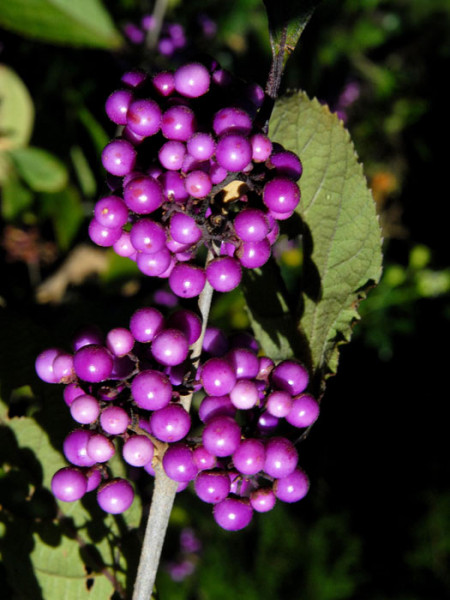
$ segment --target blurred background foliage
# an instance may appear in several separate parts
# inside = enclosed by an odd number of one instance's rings
[[[215,600],[223,598],[329,600],[441,600],[450,595],[450,501],[447,430],[443,407],[447,400],[443,378],[448,360],[450,269],[448,262],[446,154],[441,139],[449,115],[442,84],[450,67],[450,4],[444,0],[326,0],[318,7],[287,67],[282,90],[301,88],[335,110],[348,126],[372,189],[384,235],[385,266],[382,281],[359,308],[362,316],[351,344],[342,349],[339,375],[329,382],[320,420],[300,448],[301,461],[313,481],[309,497],[296,506],[278,506],[239,535],[219,531],[207,510],[187,491],[177,500],[158,584],[161,598]],[[96,198],[106,190],[99,152],[114,133],[104,113],[104,100],[118,85],[122,71],[137,66],[172,66],[182,57],[148,53],[144,45],[130,41],[134,27],[153,6],[144,0],[121,0],[105,5],[74,0],[75,13],[59,11],[60,2],[4,2],[0,11],[0,183],[1,187],[0,374],[1,395],[13,414],[33,414],[50,396],[33,373],[34,356],[46,346],[67,345],[76,326],[93,320],[105,328],[126,324],[133,309],[146,303],[169,301],[128,262],[89,244],[86,226]],[[170,0],[166,20],[182,25],[190,44],[183,52],[208,52],[241,77],[263,84],[271,62],[265,10],[262,1]],[[5,462],[0,470],[0,503],[5,508],[0,523],[38,517],[23,506],[32,501],[25,480],[8,477],[10,466]],[[243,298],[238,291],[216,301],[211,318],[216,325],[236,329],[248,327]],[[293,290],[303,257],[295,239],[282,238],[276,253],[288,286]],[[5,598],[25,598],[13,584],[6,565],[0,569]],[[200,14],[210,18],[210,30],[201,27]]]

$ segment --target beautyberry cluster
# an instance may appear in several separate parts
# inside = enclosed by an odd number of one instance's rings
[[[291,359],[275,365],[271,359],[258,355],[258,345],[249,335],[228,340],[220,330],[208,327],[204,338],[202,359],[195,373],[189,348],[200,338],[201,321],[195,313],[182,309],[165,318],[156,308],[141,308],[132,315],[128,328],[111,329],[104,340],[97,328],[86,328],[75,336],[72,354],[55,348],[43,351],[36,360],[36,372],[43,381],[65,384],[64,399],[78,427],[67,436],[63,445],[64,455],[71,465],[59,470],[52,479],[52,492],[62,501],[76,501],[96,488],[98,503],[104,511],[116,514],[128,509],[135,497],[131,484],[124,479],[110,478],[106,464],[116,452],[120,452],[125,463],[153,474],[155,461],[160,460],[167,475],[178,483],[182,490],[192,481],[196,493],[201,500],[214,505],[214,518],[221,527],[230,530],[239,530],[249,523],[254,511],[265,512],[273,508],[276,501],[294,502],[300,500],[308,490],[308,478],[298,466],[298,454],[293,441],[298,435],[298,430],[312,425],[319,413],[318,403],[307,391],[308,373],[303,365]],[[199,395],[198,415],[191,417],[182,404],[183,397],[194,391]]]
[[[198,62],[184,64],[174,71],[164,71],[151,75],[138,71],[126,73],[122,78],[123,87],[113,92],[105,103],[108,117],[121,128],[121,134],[103,149],[102,162],[108,173],[110,193],[97,202],[89,229],[90,238],[100,246],[112,246],[117,254],[133,259],[145,275],[167,279],[173,292],[180,297],[190,298],[199,296],[207,280],[216,291],[228,292],[240,283],[243,268],[258,268],[268,260],[279,232],[278,221],[290,218],[300,200],[300,190],[296,182],[303,171],[298,156],[271,142],[258,124],[258,113],[265,95],[259,86],[243,84],[212,61],[208,67]],[[204,269],[196,263],[197,251],[206,245],[213,257]]]

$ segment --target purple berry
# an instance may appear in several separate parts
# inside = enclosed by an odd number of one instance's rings
[[[152,136],[160,130],[161,124],[161,110],[156,102],[150,99],[139,99],[141,100],[136,100],[129,105],[127,116],[127,125],[136,134],[147,137]]]
[[[144,370],[137,374],[134,378],[131,385],[131,393],[134,400],[139,407],[148,410],[157,410],[163,408],[168,405],[172,398],[173,390],[170,382],[166,375],[158,371],[152,370]]]
[[[172,291],[178,296],[185,298],[190,298],[198,296],[204,288],[206,280],[206,276],[204,270],[200,267],[190,264],[177,264],[172,271],[169,277],[169,284]]]
[[[130,320],[130,331],[136,340],[143,343],[151,342],[158,333],[163,329],[164,323],[164,318],[160,311],[154,308],[151,307],[147,308],[141,308],[134,312]]]
[[[264,465],[264,470],[270,477],[279,478],[285,477],[293,472],[297,465],[298,461],[298,454],[296,449],[292,443],[285,438],[277,437],[270,439],[266,445],[266,453]]]
[[[223,256],[214,259],[209,262],[206,268],[206,276],[208,281],[213,288],[214,289],[221,292],[227,292],[236,288],[240,283],[242,276],[242,272],[240,264],[238,260],[227,256]]]
[[[225,416],[217,416],[208,421],[204,428],[202,436],[203,444],[208,451],[212,454],[219,457],[231,456],[239,446],[241,435],[241,431],[239,425],[231,417]]]
[[[124,200],[127,207],[136,214],[150,214],[159,208],[162,204],[164,200],[163,193],[163,189],[160,183],[151,177],[143,176],[139,176],[134,178],[124,186]]]
[[[190,98],[196,98],[207,93],[210,85],[210,75],[206,67],[199,63],[190,63],[182,66],[177,69],[174,74],[174,81],[176,91],[183,96]]]
[[[177,329],[166,329],[157,334],[152,343],[151,352],[154,358],[161,364],[167,366],[173,366],[181,364],[187,357],[189,349],[188,341],[183,333]]]
[[[278,213],[288,213],[293,211],[297,206],[300,200],[300,190],[296,183],[285,177],[277,177],[265,184],[263,192],[263,201],[269,210]]]
[[[277,498],[284,502],[290,503],[299,501],[301,499],[307,494],[309,487],[309,481],[307,476],[301,469],[296,469],[286,477],[276,480],[274,484],[274,493]]]
[[[237,172],[241,171],[250,163],[252,156],[252,150],[251,145],[247,138],[244,135],[235,133],[229,133],[221,137],[217,143],[216,152],[216,159],[219,165],[228,171],[233,172]]]
[[[309,394],[302,394],[293,399],[291,410],[290,410],[285,419],[292,425],[299,428],[309,427],[311,425],[315,422],[319,415],[320,408],[318,403],[314,397]]]
[[[141,467],[152,461],[154,453],[154,446],[150,439],[144,435],[133,435],[126,440],[122,448],[122,455],[125,461],[129,464],[136,467]]]
[[[116,139],[106,145],[102,153],[102,164],[107,171],[113,175],[121,177],[130,172],[134,167],[136,159],[136,151],[131,143],[122,139]]]
[[[193,480],[197,474],[198,469],[193,459],[193,453],[190,447],[186,444],[171,444],[164,454],[162,464],[167,476],[176,481],[183,482],[187,482]]]
[[[215,504],[225,499],[228,495],[230,491],[230,481],[228,475],[225,471],[215,469],[201,471],[196,477],[194,485],[197,496],[204,502]]]
[[[134,492],[130,483],[123,479],[117,478],[108,481],[101,485],[97,493],[97,500],[99,505],[105,512],[113,514],[120,514],[127,510],[132,504],[134,497]]]
[[[66,467],[57,471],[52,478],[51,486],[54,496],[60,500],[67,502],[72,502],[78,500],[83,497],[87,490],[87,480],[84,474],[76,468]]]
[[[271,374],[271,382],[275,388],[286,391],[293,396],[295,396],[303,392],[307,387],[309,379],[309,375],[307,369],[300,363],[294,360],[285,360],[278,364],[273,370]]]
[[[202,368],[201,377],[202,384],[207,395],[214,396],[223,396],[231,392],[236,382],[236,377],[232,366],[227,360],[219,358],[211,358],[204,363]]]
[[[233,463],[236,469],[241,473],[247,475],[255,475],[263,469],[265,461],[265,448],[262,441],[255,439],[247,439],[242,441],[232,456]]]
[[[100,407],[96,398],[90,395],[86,394],[74,399],[70,407],[71,417],[77,422],[81,424],[90,424],[96,421],[100,413]]]
[[[128,109],[133,97],[131,90],[115,90],[108,98],[105,105],[105,110],[110,120],[119,125],[126,125],[127,121],[127,115]]]
[[[74,365],[75,371],[78,377],[83,380],[92,383],[97,383],[105,380],[109,378],[112,372],[113,364],[112,358],[108,350],[102,346],[96,345],[83,346],[83,347],[75,352],[74,357]]]
[[[213,515],[215,520],[219,526],[226,530],[235,531],[245,528],[251,521],[253,511],[248,500],[243,498],[235,498],[231,497],[225,499],[221,502],[214,505]]]
[[[253,491],[250,496],[250,503],[253,509],[258,512],[267,512],[271,510],[275,505],[276,501],[276,496],[271,488],[260,488]]]
[[[175,404],[171,404],[153,412],[150,418],[150,425],[154,436],[164,442],[175,442],[179,441],[187,435],[190,429],[191,421],[189,414],[181,405]]]
[[[100,424],[102,428],[107,434],[114,435],[119,435],[125,432],[130,424],[131,420],[127,412],[123,408],[116,406],[109,406],[100,414]]]

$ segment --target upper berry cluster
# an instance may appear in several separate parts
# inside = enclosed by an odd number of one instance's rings
[[[241,281],[242,267],[255,268],[262,266],[268,259],[279,232],[278,221],[290,218],[301,199],[297,182],[302,172],[302,164],[296,155],[271,142],[258,124],[258,111],[265,99],[261,87],[240,82],[213,62],[207,67],[197,61],[180,66],[174,72],[164,71],[151,75],[138,71],[126,73],[122,78],[123,87],[113,92],[105,103],[108,117],[121,129],[121,134],[104,148],[102,158],[111,192],[97,202],[89,229],[90,238],[100,246],[112,246],[118,254],[133,259],[144,274],[168,279],[172,291],[178,296],[189,298],[199,295],[207,280],[215,290],[225,292],[234,289]],[[195,262],[197,251],[203,244],[211,251],[213,257],[205,269]]]

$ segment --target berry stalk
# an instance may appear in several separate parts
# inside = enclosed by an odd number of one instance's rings
[[[165,472],[160,460],[155,467],[155,481],[150,510],[142,547],[132,600],[146,600],[151,599],[165,537],[175,497],[179,483],[168,477]],[[203,340],[208,320],[213,293],[211,285],[207,282],[199,298],[198,304],[202,319],[202,331],[199,338],[192,347],[192,355],[194,359],[194,368],[197,368],[202,350]],[[182,400],[182,404],[186,411],[189,411],[193,394],[189,394]],[[212,254],[208,253],[206,264],[211,260]]]

